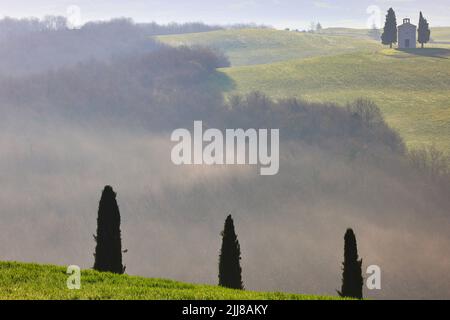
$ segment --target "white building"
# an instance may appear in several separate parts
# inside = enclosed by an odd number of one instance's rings
[[[405,18],[403,21],[403,24],[398,27],[398,48],[403,49],[416,48],[417,36],[417,27],[411,23],[409,18]]]

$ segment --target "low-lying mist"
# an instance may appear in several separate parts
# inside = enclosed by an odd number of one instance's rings
[[[369,265],[379,265],[382,271],[382,291],[364,291],[369,298],[450,298],[450,234],[448,190],[428,179],[410,164],[403,144],[397,134],[386,126],[376,106],[364,99],[346,107],[291,100],[272,101],[260,93],[223,100],[220,84],[226,79],[214,69],[226,62],[208,50],[199,48],[156,48],[152,51],[111,60],[93,61],[32,75],[11,78],[9,73],[0,74],[0,259],[92,267],[98,204],[103,187],[110,184],[114,187],[121,212],[123,248],[129,249],[123,258],[129,274],[167,278],[191,282],[217,284],[220,233],[227,215],[232,213],[241,247],[243,278],[246,289],[335,295],[340,286],[345,231],[349,226],[355,230],[364,272]],[[207,126],[221,128],[280,128],[280,172],[274,176],[260,176],[255,166],[174,166],[170,158],[171,151],[170,132],[180,126],[192,129],[193,120],[203,120]]]
[[[404,168],[382,168],[361,160],[350,161],[325,150],[301,143],[282,143],[280,173],[273,177],[260,177],[255,167],[219,167],[197,166],[177,167],[171,164],[169,136],[151,134],[145,131],[79,126],[52,120],[37,123],[30,118],[18,125],[2,126],[1,193],[0,251],[2,260],[36,261],[67,265],[76,264],[86,268],[92,267],[97,208],[103,185],[112,184],[117,192],[122,216],[123,247],[129,250],[123,257],[129,274],[169,278],[200,283],[217,283],[217,267],[220,236],[226,214],[233,213],[242,251],[243,278],[247,289],[332,294],[340,287],[343,235],[347,226],[355,229],[364,268],[374,263],[382,268],[382,290],[365,293],[370,297],[397,298],[441,298],[450,296],[448,285],[450,260],[447,254],[450,248],[448,212],[435,206],[423,193],[416,180],[404,176]]]

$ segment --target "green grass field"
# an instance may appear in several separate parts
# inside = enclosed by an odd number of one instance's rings
[[[450,28],[432,28],[432,38],[440,43],[428,44],[424,50],[418,49],[405,52],[387,49],[380,44],[368,38],[366,29],[331,28],[325,29],[320,34],[309,34],[268,29],[227,30],[193,34],[159,37],[161,41],[172,45],[189,44],[209,46],[220,49],[230,57],[232,67],[221,70],[226,77],[219,78],[217,83],[225,88],[229,94],[236,93],[246,93],[254,90],[261,91],[275,98],[288,97],[299,97],[310,101],[331,102],[344,104],[360,97],[372,99],[380,106],[388,123],[400,133],[409,147],[421,147],[427,145],[434,145],[450,154],[450,44],[445,43],[450,37]]]
[[[266,65],[236,67],[221,70],[235,82],[232,92],[245,93],[256,89],[276,98],[290,96],[299,97],[313,101],[328,101],[344,104],[360,97],[368,98],[376,102],[382,110],[388,123],[399,131],[409,146],[417,147],[427,144],[434,144],[443,150],[450,151],[450,50],[446,49],[419,49],[408,52],[402,52],[395,50],[384,50],[373,53],[359,53],[294,60]]]
[[[366,39],[361,39],[350,36],[341,36],[303,33],[290,31],[281,31],[270,29],[239,29],[235,30],[222,30],[210,32],[177,35],[161,36],[156,38],[167,44],[175,46],[186,45],[198,45],[211,47],[219,50],[225,53],[230,59],[232,66],[238,66],[264,64],[300,58],[328,55],[358,51],[364,51],[368,52],[380,49],[381,45],[372,40]]]
[[[433,28],[432,31],[432,36],[431,36],[434,41],[443,42],[448,42],[450,45],[450,27],[442,27],[438,28]]]
[[[330,35],[335,35],[346,36],[355,37],[365,39],[371,38],[369,36],[369,29],[362,29],[344,28],[340,28],[336,27],[334,28],[327,28],[320,31],[321,34]]]
[[[170,280],[145,278],[141,277],[98,272],[91,270],[81,270],[81,288],[77,290],[69,290],[66,285],[67,279],[66,268],[52,265],[42,265],[26,263],[8,262],[0,262],[0,299],[43,299],[47,300],[72,299],[107,299],[120,300],[124,299],[165,300],[322,300],[339,299],[335,297],[278,293],[256,292],[226,289],[221,287],[209,285],[198,285],[178,282]]]
[[[355,37],[362,38],[368,38],[369,29],[363,29],[341,28],[328,28],[321,31],[322,34],[331,35],[338,35]],[[431,28],[432,36],[433,41],[450,41],[450,27],[437,27]]]

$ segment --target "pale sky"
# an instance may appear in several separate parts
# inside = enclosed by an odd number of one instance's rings
[[[308,27],[312,21],[316,22],[320,21],[324,27],[352,27],[363,28],[375,22],[379,24],[383,19],[388,8],[392,6],[396,12],[399,22],[405,17],[410,17],[413,23],[417,23],[419,11],[423,11],[431,26],[450,26],[450,0],[302,0],[230,0],[226,1],[204,0],[55,0],[0,0],[0,16],[23,17],[32,16],[41,17],[47,14],[60,15],[67,15],[68,8],[74,5],[79,7],[81,21],[102,20],[114,17],[130,17],[139,22],[155,21],[159,23],[200,21],[212,24],[246,23],[250,22],[269,25],[279,28],[287,27],[304,29]]]

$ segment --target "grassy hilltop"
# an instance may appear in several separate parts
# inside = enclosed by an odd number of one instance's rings
[[[222,70],[235,81],[235,92],[243,93],[254,90],[259,90],[277,98],[288,96],[300,97],[314,101],[331,101],[344,104],[360,97],[368,98],[376,102],[382,110],[388,123],[399,131],[409,146],[419,146],[432,143],[444,150],[450,151],[450,58],[437,58],[393,50],[384,50],[374,53],[359,53],[295,60],[273,64],[230,68]],[[427,52],[439,52],[434,49],[426,49]]]
[[[160,40],[173,45],[188,44],[206,45],[220,49],[230,57],[232,67],[221,70],[232,80],[233,85],[228,87],[230,93],[244,93],[255,90],[261,91],[275,98],[294,96],[313,101],[325,101],[343,104],[360,97],[372,99],[380,106],[389,124],[397,129],[410,147],[419,147],[433,144],[450,154],[450,44],[445,43],[450,37],[450,28],[437,28],[432,30],[433,40],[439,43],[428,44],[424,50],[418,49],[408,51],[388,50],[375,41],[368,39],[367,30],[335,28],[323,30],[320,34],[309,34],[268,29],[228,30],[194,34],[159,37]]]
[[[119,275],[108,273],[103,273],[92,270],[81,270],[81,290],[67,290],[66,282],[68,277],[65,267],[12,262],[0,262],[0,299],[115,299],[178,300],[190,299],[195,300],[220,300],[224,299],[239,300],[306,300],[339,299],[334,297],[279,293],[258,292],[235,290],[228,289],[216,286],[191,284],[162,279],[152,279],[135,276]]]
[[[222,30],[210,32],[177,35],[161,36],[156,38],[167,44],[176,46],[183,45],[198,45],[211,47],[219,50],[225,53],[230,59],[232,66],[238,66],[264,64],[293,59],[352,52],[356,50],[373,51],[382,48],[376,41],[348,36],[335,37],[335,35],[315,34],[287,31],[281,31],[270,29],[240,29],[236,30]]]

